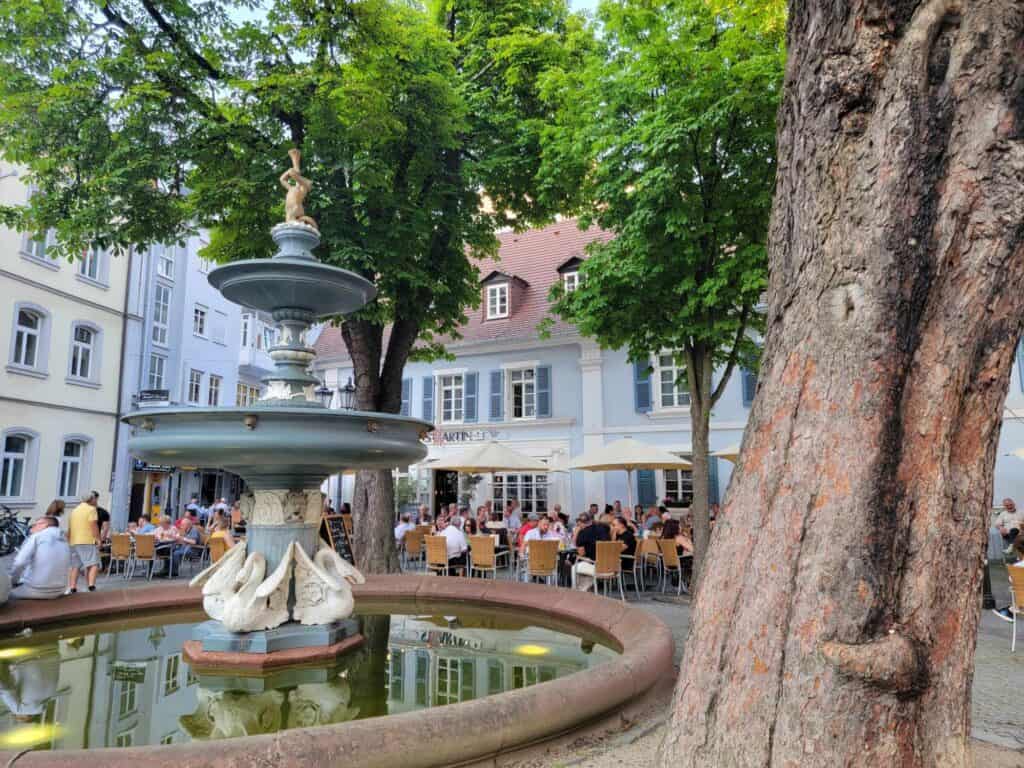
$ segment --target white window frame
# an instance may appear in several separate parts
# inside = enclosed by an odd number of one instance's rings
[[[208,338],[208,325],[209,311],[206,306],[198,303],[194,305],[193,314],[193,335],[202,338]]]
[[[39,432],[22,427],[12,427],[0,432],[0,502],[10,506],[34,506],[36,472],[39,441]],[[21,461],[20,482],[17,494],[9,494],[10,473],[5,480],[4,468],[14,461]],[[24,452],[7,452],[7,438],[20,438],[25,441]]]
[[[165,382],[167,357],[163,355],[155,353],[150,353],[149,366],[147,377],[148,389],[155,390],[161,390],[165,389]]]
[[[689,392],[679,380],[679,373],[683,366],[674,362],[674,353],[669,350],[664,350],[655,356],[651,378],[652,400],[655,411],[674,411],[685,412],[690,410],[690,397]],[[665,405],[663,398],[663,378],[666,373],[672,377],[673,387],[672,403]],[[662,360],[665,356],[673,359],[672,366],[668,367],[662,365]]]
[[[16,313],[15,320],[14,345],[11,363],[28,368],[37,368],[40,355],[41,338],[44,319],[40,314],[30,309],[21,309]],[[23,321],[22,315],[26,315]]]
[[[507,318],[509,316],[510,302],[510,285],[508,281],[491,284],[486,287],[486,319],[490,320]]]
[[[505,389],[506,419],[516,421],[536,420],[537,416],[537,385],[536,366],[531,365],[505,369],[504,377],[506,382]],[[516,412],[515,395],[517,386],[522,388],[523,396],[522,413],[517,416]]]
[[[512,499],[518,500],[523,518],[532,513],[547,513],[551,509],[550,497],[551,483],[548,473],[531,473],[504,472],[492,474],[491,494],[492,508],[498,510],[504,510],[506,502]],[[543,491],[538,494],[538,488]],[[514,489],[515,493],[510,493]]]
[[[23,239],[21,254],[26,260],[55,271],[60,269],[60,260],[56,257],[51,257],[46,255],[49,246],[53,244],[53,231],[49,229],[41,240],[30,233],[26,233]]]
[[[172,287],[157,281],[154,288],[151,337],[153,344],[164,348],[168,347],[169,325],[169,315]],[[164,300],[160,301],[163,294]]]
[[[175,261],[175,255],[173,246],[161,245],[154,246],[153,252],[156,257],[157,268],[156,269],[158,275],[165,279],[173,281],[174,277]]]
[[[221,386],[223,382],[223,377],[215,374],[210,374],[208,382],[208,393],[207,404],[210,406],[218,406],[220,402]]]
[[[250,313],[242,313],[241,318],[241,325],[240,329],[241,337],[241,346],[243,349],[247,347],[254,346],[254,336],[253,331],[255,323],[255,316]]]
[[[76,321],[72,323],[67,379],[67,383],[99,386],[99,372],[101,368],[102,336],[102,329],[90,322],[84,321]],[[89,342],[79,341],[77,335],[81,329],[92,335]],[[86,355],[88,360],[87,370],[83,373],[81,362]]]
[[[44,378],[48,376],[48,360],[51,320],[50,314],[45,308],[30,302],[17,302],[14,307],[7,368],[9,372]],[[35,353],[33,363],[29,364],[16,360],[16,355],[24,352],[27,335],[35,336]],[[20,326],[19,317],[22,312],[30,313],[38,318],[38,328],[32,329]]]
[[[180,681],[181,653],[168,655],[165,659],[161,687],[163,697],[178,692],[181,688]]]
[[[452,372],[438,375],[436,387],[438,421],[443,424],[464,424],[465,412],[465,374]],[[450,392],[450,406],[446,415],[445,392]]]
[[[78,262],[78,276],[88,281],[98,283],[102,282],[102,257],[103,253],[100,249],[93,247],[89,247],[84,252]]]
[[[120,682],[120,688],[118,696],[118,706],[119,718],[124,718],[135,713],[138,708],[138,697],[137,684],[130,680],[124,680]]]
[[[60,442],[60,452],[58,464],[57,483],[57,497],[66,501],[77,501],[84,491],[91,477],[92,439],[87,435],[65,435]],[[66,456],[67,445],[77,445],[79,452],[77,456]],[[73,470],[76,474],[74,486],[69,486],[66,482],[67,476],[66,471],[70,474]]]
[[[659,499],[673,498],[683,507],[691,506],[693,497],[693,477],[692,470],[673,469],[659,471],[660,488]],[[685,503],[686,494],[684,492],[688,484],[689,505]],[[670,482],[676,489],[678,493],[670,494]]]
[[[196,369],[189,369],[187,384],[187,402],[192,405],[199,405],[201,401],[203,371]]]
[[[118,748],[126,748],[134,746],[134,729],[130,729],[116,735],[114,747]]]
[[[580,281],[580,276],[578,270],[572,270],[563,273],[563,287],[565,292],[568,293],[574,292],[579,287]]]

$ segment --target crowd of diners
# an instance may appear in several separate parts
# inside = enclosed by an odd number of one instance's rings
[[[464,573],[469,551],[468,536],[484,534],[496,536],[499,548],[509,550],[515,561],[527,557],[529,542],[537,539],[558,541],[575,588],[590,589],[598,541],[617,541],[622,543],[621,557],[624,563],[635,557],[638,541],[648,538],[674,540],[679,555],[685,559],[693,554],[692,518],[688,510],[676,518],[666,505],[624,507],[619,501],[605,505],[603,512],[595,502],[573,520],[556,504],[546,513],[523,514],[518,500],[509,500],[503,509],[495,510],[489,500],[472,511],[452,503],[445,508],[433,519],[426,505],[420,506],[416,513],[403,513],[394,530],[396,544],[400,549],[405,545],[407,533],[429,525],[431,534],[446,537],[449,575]],[[712,506],[712,516],[718,513],[717,505]]]

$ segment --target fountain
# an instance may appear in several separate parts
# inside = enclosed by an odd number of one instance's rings
[[[186,651],[195,664],[229,662],[223,654],[259,654],[256,665],[274,665],[274,654],[287,661],[303,657],[302,649],[321,656],[352,646],[358,627],[347,620],[353,609],[351,586],[363,577],[320,538],[323,479],[341,469],[406,467],[427,455],[420,437],[432,427],[427,422],[380,413],[329,410],[312,396],[319,381],[306,372],[316,353],[305,344],[304,333],[316,319],[355,312],[375,297],[374,285],[359,275],[321,263],[312,253],[321,241],[315,221],[304,214],[303,201],[312,184],[300,174],[298,150],[291,150],[292,166],[280,178],[286,190],[286,221],[270,230],[279,252],[271,258],[231,263],[212,269],[207,279],[226,298],[244,307],[271,313],[281,332],[281,341],[269,351],[276,369],[265,378],[266,395],[254,406],[139,410],[124,417],[133,429],[128,446],[133,456],[153,463],[218,467],[242,476],[251,490],[240,500],[248,537],[192,581],[203,590],[203,607],[212,620],[200,626]]]

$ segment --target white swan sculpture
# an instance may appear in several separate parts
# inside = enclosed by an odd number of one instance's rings
[[[204,609],[211,618],[221,621],[228,630],[235,632],[249,632],[277,627],[291,618],[307,625],[327,624],[350,616],[355,605],[350,584],[365,582],[363,575],[342,558],[322,539],[319,550],[312,561],[301,547],[292,542],[275,571],[266,580],[266,559],[261,553],[253,553],[246,557],[244,544],[238,543],[219,560],[193,578],[189,586],[202,586]],[[295,571],[295,605],[289,612],[288,603],[293,567]]]

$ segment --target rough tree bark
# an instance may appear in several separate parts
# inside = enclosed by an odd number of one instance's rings
[[[766,344],[758,393],[723,513],[712,537],[660,762],[667,766],[969,766],[969,698],[980,601],[979,586],[1001,413],[1024,308],[1024,9],[1016,0],[854,0],[846,2],[793,1],[790,10],[786,90],[779,118],[779,171],[770,237],[771,272]]]

